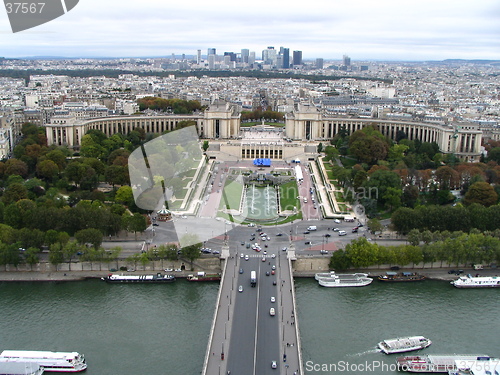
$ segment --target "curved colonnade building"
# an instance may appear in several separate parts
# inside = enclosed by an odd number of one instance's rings
[[[148,133],[160,133],[175,129],[179,122],[188,120],[195,121],[200,138],[214,140],[211,144],[216,144],[220,151],[237,159],[249,159],[262,157],[274,159],[286,159],[312,150],[313,144],[331,139],[343,129],[349,134],[366,126],[375,125],[381,133],[394,140],[399,132],[404,132],[409,140],[419,139],[424,142],[437,142],[442,153],[453,153],[463,160],[473,162],[480,160],[482,133],[475,125],[459,126],[448,126],[429,123],[391,120],[371,118],[327,117],[313,106],[301,105],[294,111],[286,115],[284,135],[288,141],[242,140],[240,129],[241,124],[240,115],[230,103],[210,105],[206,112],[190,115],[155,115],[151,116],[141,115],[107,117],[85,120],[80,120],[73,117],[57,116],[45,125],[48,144],[61,145],[79,148],[82,137],[89,129],[98,129],[108,136],[118,133],[126,134],[136,128],[142,128]]]

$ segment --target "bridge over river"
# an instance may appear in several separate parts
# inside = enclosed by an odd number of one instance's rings
[[[293,250],[275,252],[275,258],[249,249],[239,249],[239,253],[235,253],[226,247],[221,254],[225,261],[214,317],[202,373],[204,375],[252,375],[279,374],[284,375],[303,374],[299,328],[296,314],[294,289],[291,262],[295,254]],[[250,277],[251,271],[255,271],[257,280],[255,287],[251,286]],[[275,315],[270,315],[273,307]],[[275,362],[277,368],[272,368]]]

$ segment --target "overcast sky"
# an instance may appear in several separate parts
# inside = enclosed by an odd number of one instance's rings
[[[194,55],[199,48],[205,56],[208,47],[216,48],[219,55],[226,51],[240,52],[243,47],[255,51],[258,59],[266,46],[283,47],[303,51],[304,59],[322,58],[340,60],[345,53],[353,60],[437,60],[457,58],[468,59],[500,59],[500,0],[360,0],[354,1],[340,0],[249,0],[176,1],[160,0],[80,0],[76,7],[66,14],[45,24],[22,32],[12,33],[6,11],[0,9],[0,57],[48,56],[79,57],[129,57],[168,56],[172,53]]]

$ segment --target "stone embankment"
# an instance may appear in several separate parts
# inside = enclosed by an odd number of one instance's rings
[[[127,266],[128,271],[120,271],[121,264],[76,262],[71,264],[62,264],[56,267],[48,263],[41,263],[33,266],[21,265],[16,268],[11,265],[3,266],[0,272],[0,281],[79,281],[92,278],[98,279],[107,275],[111,272],[127,274],[149,274],[158,272],[165,273],[165,268],[176,270],[182,269],[182,271],[167,271],[180,279],[199,271],[214,272],[221,272],[221,261],[217,258],[196,259],[193,272],[187,262],[178,262],[174,264],[159,261],[146,264],[148,265]],[[457,274],[449,274],[447,271],[461,269],[465,274],[491,276],[500,276],[500,270],[492,268],[486,268],[482,270],[449,266],[431,265],[428,264],[402,268],[398,271],[417,272],[424,275],[429,279],[440,280],[453,280],[457,278]],[[315,272],[328,272],[329,257],[312,257],[308,256],[299,258],[293,264],[293,277],[314,277]],[[355,272],[364,272],[374,276],[381,275],[390,270],[390,265],[345,271],[346,273]]]

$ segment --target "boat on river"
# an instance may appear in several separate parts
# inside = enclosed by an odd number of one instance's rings
[[[62,352],[40,351],[12,350],[4,350],[0,355],[0,361],[4,363],[8,362],[12,362],[28,364],[30,363],[42,367],[45,372],[80,372],[86,370],[87,366],[84,356],[76,352]]]
[[[412,336],[408,337],[403,337],[384,340],[377,344],[380,350],[386,354],[390,354],[420,350],[425,348],[431,345],[431,340],[422,336]]]
[[[9,374],[9,375],[13,374],[32,375],[42,375],[44,372],[44,368],[35,363],[25,362],[12,362],[0,359],[0,374]]]
[[[374,280],[366,275],[368,274],[360,273],[356,273],[354,274],[336,274],[332,276],[328,277],[318,277],[318,282],[320,286],[329,287],[356,287],[368,285]]]
[[[162,273],[158,273],[153,275],[122,275],[110,274],[106,277],[100,278],[104,281],[111,283],[169,283],[175,281],[175,276],[166,274],[166,275],[160,274]]]
[[[451,282],[452,285],[458,288],[496,288],[500,287],[500,277],[496,276],[480,276],[474,277],[470,275],[462,276],[458,279]]]
[[[216,273],[210,274],[203,272],[198,272],[197,274],[193,275],[192,274],[187,276],[186,280],[189,281],[193,282],[212,281],[220,281],[221,279],[221,275],[220,273]]]
[[[398,370],[410,372],[431,373],[449,373],[460,369],[461,365],[465,366],[474,361],[481,361],[484,370],[485,366],[493,363],[497,363],[498,359],[492,358],[486,355],[454,355],[436,355],[414,356],[399,357],[397,360]]]
[[[417,273],[411,272],[404,272],[398,273],[393,271],[389,271],[384,275],[377,276],[379,281],[388,282],[411,282],[422,281],[426,279],[426,277]]]

